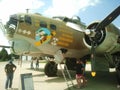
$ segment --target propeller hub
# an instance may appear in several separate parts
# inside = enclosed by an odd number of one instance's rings
[[[95,22],[91,24],[87,27],[89,29],[85,30],[85,41],[90,47],[91,45],[91,37],[93,42],[94,41],[97,45],[101,44],[104,40],[106,35],[106,31],[105,28],[102,29],[98,31],[95,31],[95,27],[99,24],[99,22]]]
[[[91,33],[89,29],[86,29],[85,32],[86,35],[90,35]]]

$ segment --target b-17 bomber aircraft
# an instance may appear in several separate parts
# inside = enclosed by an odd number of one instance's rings
[[[68,68],[73,69],[75,65],[74,62],[76,59],[80,58],[83,60],[90,59],[91,61],[91,68],[92,72],[101,71],[108,71],[110,67],[111,68],[114,68],[120,60],[120,30],[114,25],[111,22],[119,16],[120,12],[120,6],[118,6],[115,10],[110,13],[106,18],[101,21],[95,21],[89,25],[87,26],[83,23],[81,22],[79,17],[75,16],[72,18],[65,17],[61,16],[56,16],[52,18],[45,17],[40,14],[36,13],[33,14],[29,13],[18,13],[10,16],[9,20],[6,24],[4,30],[3,28],[4,33],[7,38],[12,44],[12,48],[14,53],[19,55],[23,54],[25,55],[38,56],[55,56],[58,51],[62,51],[61,52],[64,56],[66,60],[66,64]],[[54,74],[56,74],[55,68],[51,68],[51,65],[55,65],[57,64],[52,64],[47,66],[45,70],[46,75],[50,76]]]

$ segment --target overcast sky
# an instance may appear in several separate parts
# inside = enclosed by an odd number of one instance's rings
[[[0,19],[2,19],[2,22],[5,23],[8,19],[9,15],[14,14],[20,12],[26,12],[26,9],[30,9],[30,12],[33,13],[41,13],[41,14],[49,17],[56,16],[64,16],[71,17],[75,15],[79,16],[80,17],[82,22],[83,22],[87,25],[91,23],[93,21],[98,20],[102,20],[112,11],[117,7],[120,5],[120,0],[0,0]],[[113,23],[118,27],[120,27],[120,15]],[[6,40],[2,39],[2,43],[3,42]]]

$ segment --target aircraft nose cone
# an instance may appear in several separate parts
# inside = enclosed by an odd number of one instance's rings
[[[11,29],[15,30],[16,26],[14,24],[10,24],[9,27],[9,29]]]

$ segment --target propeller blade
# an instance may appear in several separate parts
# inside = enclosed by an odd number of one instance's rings
[[[92,65],[95,59],[95,52],[94,41],[91,41],[91,59]],[[94,67],[92,67],[92,71],[94,71]],[[94,65],[93,64],[93,66],[94,66]]]
[[[97,25],[96,29],[97,30],[95,31],[100,30],[111,23],[114,19],[118,17],[120,13],[120,6],[119,6],[111,13],[103,20]]]
[[[95,38],[91,38],[91,75],[94,77],[96,75],[95,68],[95,51],[96,45],[94,39]]]
[[[12,47],[11,47],[13,52],[15,53],[14,46],[14,40],[12,43]]]
[[[95,68],[95,51],[97,44],[96,37],[99,33],[100,29],[101,30],[108,25],[116,18],[120,15],[120,6],[119,6],[112,12],[104,19],[94,28],[96,29],[93,29],[92,34],[88,28],[88,33],[86,29],[85,31],[85,34],[89,36],[91,43],[91,72],[92,70],[91,75],[94,77],[96,75]]]

